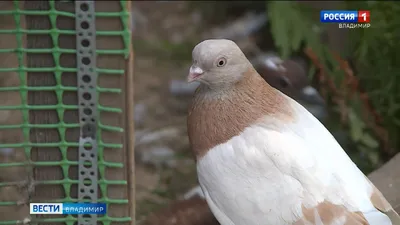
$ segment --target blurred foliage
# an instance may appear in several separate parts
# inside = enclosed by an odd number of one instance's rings
[[[284,58],[307,47],[312,49],[327,74],[345,98],[346,114],[346,124],[342,127],[355,144],[354,148],[346,150],[356,163],[367,173],[379,165],[380,161],[385,160],[400,150],[400,46],[398,42],[400,38],[400,6],[397,2],[381,1],[346,1],[343,9],[362,10],[371,10],[371,27],[366,29],[360,28],[349,30],[349,44],[346,48],[350,57],[354,62],[352,70],[359,86],[355,94],[347,94],[353,91],[349,86],[342,86],[348,81],[344,68],[340,69],[340,60],[337,60],[331,50],[321,42],[321,35],[327,26],[319,22],[319,11],[308,8],[303,4],[292,2],[268,1],[267,6],[271,29],[276,45]],[[328,93],[331,101],[336,107],[337,122],[339,118],[343,113],[343,108],[333,101],[335,93]],[[368,112],[366,106],[366,98],[371,105]],[[381,121],[375,117],[381,117]],[[384,133],[388,134],[386,139]]]
[[[205,21],[208,25],[214,25],[223,23],[229,21],[233,20],[241,16],[248,11],[259,12],[265,12],[265,3],[262,1],[189,1],[188,3],[190,4],[192,9],[199,10],[201,11],[204,17]]]

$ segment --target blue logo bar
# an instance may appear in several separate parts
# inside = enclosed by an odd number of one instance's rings
[[[106,204],[104,203],[63,203],[63,214],[94,214],[101,215],[106,214]]]
[[[321,11],[320,14],[320,21],[323,23],[356,23],[358,20],[358,11],[340,11],[332,10],[329,10],[325,11]]]

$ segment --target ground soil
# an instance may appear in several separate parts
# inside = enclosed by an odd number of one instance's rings
[[[159,140],[143,146],[137,146],[136,150],[138,154],[147,151],[155,146],[167,147],[176,152],[175,166],[156,166],[143,163],[138,155],[136,170],[137,194],[137,220],[141,220],[149,213],[162,207],[177,198],[181,197],[183,193],[196,185],[197,180],[194,167],[194,162],[189,151],[188,141],[186,131],[186,109],[189,98],[178,98],[171,95],[169,91],[169,82],[173,79],[184,79],[191,60],[191,51],[194,43],[200,41],[201,23],[196,13],[189,9],[187,2],[156,2],[136,2],[133,6],[137,17],[135,29],[133,33],[135,56],[135,103],[145,105],[146,109],[145,117],[140,118],[140,125],[135,126],[138,132],[150,130],[156,132],[162,130],[171,130],[171,134],[176,131],[176,135],[171,135],[165,140]],[[164,10],[156,10],[161,8]]]

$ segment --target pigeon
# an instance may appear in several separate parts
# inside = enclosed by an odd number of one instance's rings
[[[381,193],[357,167],[329,132],[315,117],[296,101],[269,85],[257,72],[238,46],[233,41],[225,39],[210,39],[197,44],[192,51],[193,63],[189,70],[188,82],[199,81],[200,85],[194,94],[187,118],[188,135],[192,151],[195,157],[199,183],[211,210],[221,225],[304,225],[309,224],[322,225],[400,225],[400,218]]]

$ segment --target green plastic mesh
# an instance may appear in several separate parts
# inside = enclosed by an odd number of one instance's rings
[[[27,159],[31,159],[31,148],[59,148],[62,158],[58,161],[34,161],[28,160],[24,162],[0,162],[0,172],[9,167],[22,167],[29,165],[34,167],[51,166],[61,166],[64,179],[39,181],[36,185],[62,184],[66,198],[52,200],[52,202],[77,202],[77,199],[71,196],[71,185],[77,184],[78,180],[70,179],[68,175],[70,166],[78,166],[78,161],[68,160],[67,151],[69,147],[78,147],[78,139],[76,142],[66,141],[66,130],[70,128],[79,128],[80,123],[65,123],[65,112],[69,110],[77,110],[79,106],[64,104],[62,99],[64,92],[76,92],[79,87],[62,86],[62,77],[64,73],[76,73],[77,69],[63,67],[60,63],[60,55],[65,54],[75,54],[77,49],[65,49],[60,47],[59,35],[76,35],[75,30],[57,29],[57,17],[74,18],[76,13],[56,10],[56,1],[48,1],[50,10],[30,11],[18,6],[18,1],[14,1],[14,10],[6,10],[0,9],[0,17],[12,15],[16,26],[16,29],[4,29],[0,25],[0,35],[11,34],[15,35],[17,43],[17,48],[0,48],[0,55],[12,53],[17,55],[18,67],[4,68],[4,63],[0,70],[0,83],[6,74],[13,72],[19,76],[19,86],[4,86],[0,84],[0,98],[7,93],[20,93],[20,105],[0,104],[0,118],[7,111],[11,112],[18,111],[22,112],[22,123],[16,124],[6,124],[0,123],[0,132],[8,132],[8,130],[17,129],[22,130],[23,137],[18,143],[7,142],[1,139],[0,150],[5,151],[20,148],[24,150]],[[102,131],[115,132],[122,132],[123,128],[104,124],[99,119],[97,123],[98,128],[97,135],[98,154],[99,184],[101,196],[97,201],[112,204],[128,204],[128,199],[114,199],[107,196],[107,186],[112,185],[127,185],[125,180],[107,180],[105,174],[106,168],[123,168],[123,163],[104,161],[104,148],[110,148],[116,151],[122,151],[122,143],[107,143],[103,141],[101,135]],[[122,10],[118,12],[96,12],[96,21],[103,17],[119,17],[122,22],[123,30],[119,31],[96,31],[96,36],[121,36],[124,41],[123,49],[96,50],[97,55],[107,54],[114,55],[121,55],[127,59],[131,42],[131,37],[129,23],[129,13],[126,7],[126,1],[120,1]],[[28,67],[24,58],[28,53],[52,53],[55,67],[38,68]],[[24,48],[22,34],[45,34],[51,36],[53,48]],[[22,29],[21,24],[21,15],[34,16],[48,16],[52,29],[43,30]],[[56,93],[58,103],[53,105],[29,105],[29,98],[28,93],[32,91],[51,91]],[[61,141],[52,143],[36,143],[30,141],[33,129],[50,129],[50,128],[58,130]],[[56,110],[60,122],[52,124],[32,124],[29,117],[32,110]],[[28,86],[27,74],[35,72],[49,72],[54,74],[56,84],[52,86]],[[38,222],[55,223],[59,222],[71,225],[77,221],[76,217],[70,215],[63,218],[39,218]],[[107,68],[97,68],[96,72],[102,76],[123,76],[126,71]],[[104,224],[109,224],[113,222],[122,222],[131,221],[130,217],[111,217],[105,214],[97,219]],[[106,112],[117,113],[122,113],[121,109],[97,104],[98,113]],[[96,86],[98,97],[102,93],[122,93],[121,88],[107,88]],[[0,201],[0,207],[16,205],[16,201]],[[14,184],[10,182],[4,182],[0,178],[0,188]],[[0,224],[16,224],[17,221],[0,221]]]

